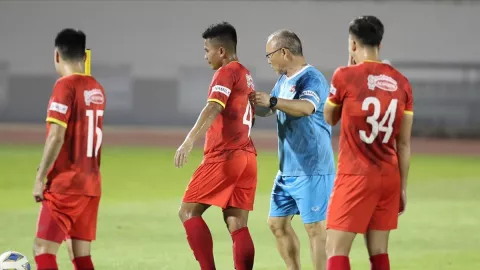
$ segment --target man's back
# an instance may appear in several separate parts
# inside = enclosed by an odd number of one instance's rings
[[[209,101],[213,101],[221,104],[225,109],[221,112],[207,132],[205,144],[205,159],[214,160],[225,159],[228,152],[236,150],[241,150],[256,153],[250,134],[254,112],[249,100],[248,95],[254,91],[254,87],[253,80],[248,70],[238,62],[232,62],[217,70],[213,78],[209,90]]]
[[[331,128],[325,121],[323,115],[323,106],[328,94],[328,84],[324,76],[316,69],[312,66],[308,65],[295,74],[289,77],[282,75],[277,82],[272,92],[272,96],[289,100],[296,99],[308,100],[314,105],[315,111],[312,115],[305,117],[297,117],[291,116],[277,109],[278,148],[280,164],[279,169],[283,176],[321,175],[326,174],[334,174],[334,163],[333,152],[331,142]]]
[[[62,125],[67,128],[63,145],[57,159],[48,174],[47,189],[53,192],[67,194],[94,196],[100,196],[101,192],[100,162],[102,138],[103,118],[106,100],[104,89],[93,77],[79,74],[75,74],[58,79],[54,87],[48,109],[47,121]]]
[[[335,104],[341,104],[343,99],[341,122],[340,144],[338,174],[350,174],[365,175],[376,172],[383,174],[398,173],[398,162],[395,147],[395,139],[400,130],[403,113],[412,113],[413,109],[412,91],[408,80],[399,72],[390,65],[377,62],[366,62],[356,65],[337,69],[332,80],[331,94],[329,101]]]

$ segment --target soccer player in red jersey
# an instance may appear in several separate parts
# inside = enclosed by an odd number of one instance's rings
[[[74,258],[73,263],[77,270],[90,270],[94,268],[90,255],[91,241],[95,240],[96,234],[97,216],[101,192],[100,160],[101,152],[103,118],[106,100],[103,87],[92,77],[84,74],[86,36],[82,31],[71,29],[64,29],[56,36],[54,60],[56,70],[62,76],[55,83],[48,106],[47,117],[47,137],[42,158],[37,171],[33,192],[34,199],[41,204],[34,247],[35,260],[38,270],[47,270],[58,269],[56,261],[56,254],[62,242],[67,238],[71,239]]]
[[[399,214],[405,210],[406,200],[406,189],[410,158],[410,141],[413,118],[413,99],[411,86],[406,78],[392,66],[380,62],[379,50],[385,28],[380,20],[373,16],[363,16],[353,20],[349,27],[349,66],[338,68],[333,75],[330,95],[324,110],[325,119],[333,126],[341,119],[340,144],[337,175],[327,214],[327,270],[349,270],[350,266],[348,257],[352,243],[357,233],[364,234],[366,245],[369,253],[372,270],[389,270],[390,266],[387,250],[390,231],[397,228]]]
[[[211,25],[203,34],[205,54],[205,58],[213,69],[216,70],[209,88],[207,104],[200,114],[195,124],[175,154],[175,165],[180,168],[187,162],[187,158],[195,142],[206,133],[203,161],[193,175],[185,192],[179,212],[179,216],[185,228],[188,242],[202,270],[209,270],[216,269],[213,254],[213,243],[210,231],[201,215],[212,205],[222,207],[224,220],[232,237],[233,243],[233,254],[235,269],[240,270],[253,269],[254,257],[254,245],[247,226],[249,211],[253,210],[254,200],[257,182],[257,174],[256,151],[250,136],[254,112],[249,100],[249,96],[254,90],[253,80],[248,70],[238,62],[236,51],[237,37],[235,28],[226,22]]]

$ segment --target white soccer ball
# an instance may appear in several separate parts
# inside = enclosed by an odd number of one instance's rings
[[[0,255],[0,270],[29,270],[31,269],[30,264],[26,256],[18,252],[14,251],[8,251]]]

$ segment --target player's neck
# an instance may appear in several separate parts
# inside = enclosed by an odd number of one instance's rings
[[[291,66],[286,69],[286,76],[289,77],[290,77],[295,74],[299,71],[303,69],[304,67],[308,65],[308,64],[303,57],[296,59],[293,61]]]
[[[222,65],[223,66],[224,66],[232,62],[238,62],[238,58],[235,53],[234,55],[232,55],[224,59],[223,58]]]
[[[61,75],[64,76],[68,76],[74,74],[84,74],[84,67],[82,64],[78,63],[74,64],[69,64],[64,66],[63,71]]]
[[[379,50],[377,49],[365,49],[363,53],[360,54],[356,62],[358,63],[367,62],[381,62],[379,55]]]

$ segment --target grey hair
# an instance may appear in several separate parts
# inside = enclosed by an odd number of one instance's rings
[[[274,47],[278,49],[281,48],[285,48],[289,50],[293,55],[301,56],[303,55],[302,44],[299,38],[294,32],[288,30],[282,29],[284,30],[279,30],[273,33],[269,36],[268,41],[274,42],[273,43]]]

